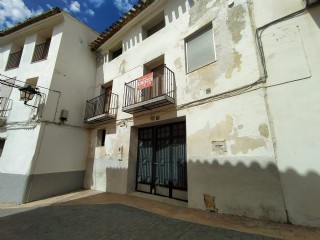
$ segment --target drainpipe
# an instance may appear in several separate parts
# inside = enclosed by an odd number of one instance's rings
[[[266,61],[263,48],[262,37],[263,32],[268,28],[281,22],[288,20],[297,16],[303,13],[307,10],[309,5],[307,0],[307,2],[304,8],[273,21],[262,26],[256,29],[255,35],[256,37],[256,42],[259,54],[263,69],[263,76],[260,78],[262,79],[264,83],[266,83],[268,78],[268,74],[267,70]],[[271,116],[271,112],[268,105],[268,99],[266,88],[264,88],[264,94],[266,109],[267,114],[269,121],[270,130],[273,136],[272,139],[273,145],[276,164],[277,164],[277,155],[276,150],[277,146],[276,141],[272,118]],[[291,223],[289,216],[283,191],[283,189],[280,177],[280,172],[277,166],[281,187],[281,195],[285,211],[286,217],[286,221],[287,223]]]

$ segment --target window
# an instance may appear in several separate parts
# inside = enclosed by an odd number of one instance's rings
[[[38,80],[38,77],[33,77],[35,78],[30,78],[26,80],[25,85],[26,88],[28,85],[31,85],[31,87],[36,88]]]
[[[37,44],[35,47],[33,56],[32,61],[33,62],[35,62],[41,60],[47,59],[48,54],[51,40],[51,38],[49,38],[43,43]]]
[[[112,47],[109,51],[109,62],[118,57],[123,53],[122,44],[121,40],[120,42],[119,42]]]
[[[21,50],[14,52],[9,55],[8,61],[6,66],[6,70],[7,70],[19,67],[20,62],[22,54],[22,48]]]
[[[215,61],[216,61],[215,53],[215,49],[213,36],[212,25],[209,25],[189,37],[185,40],[186,54],[187,71],[188,73],[192,71],[202,67]]]
[[[101,87],[101,98],[100,98],[104,104],[103,113],[110,113],[114,112],[114,99],[112,95],[112,83],[113,83],[112,81],[107,84]]]
[[[149,37],[160,30],[165,27],[165,22],[164,13],[162,12],[159,14],[148,22],[148,23],[143,26],[143,39],[145,39]]]
[[[5,139],[0,139],[0,156],[1,158],[4,147],[5,143]]]
[[[158,23],[154,26],[147,30],[147,37],[151,36],[152,35],[160,30],[165,27],[165,20],[163,19],[162,21]]]
[[[5,70],[13,69],[19,67],[24,45],[25,39],[21,38],[18,39],[12,43],[9,56]]]
[[[105,146],[105,142],[106,130],[104,129],[99,129],[97,132],[97,147]]]
[[[112,59],[114,59],[121,55],[122,53],[122,47],[112,52]]]

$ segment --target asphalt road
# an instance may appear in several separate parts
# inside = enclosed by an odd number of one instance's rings
[[[3,240],[39,240],[87,239],[91,240],[106,239],[136,240],[151,239],[157,239],[166,240],[173,239],[190,240],[199,239],[203,240],[208,239],[248,240],[259,239],[274,239],[266,237],[230,230],[202,225],[185,221],[175,219],[159,215],[135,208],[120,204],[94,204],[92,205],[55,205],[35,208],[3,209],[0,210],[0,239]]]

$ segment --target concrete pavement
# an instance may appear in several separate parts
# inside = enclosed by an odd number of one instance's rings
[[[18,206],[0,205],[0,239],[100,239],[278,239],[320,239],[320,230],[315,228],[309,228],[247,218],[213,213],[207,211],[185,208],[186,203],[156,196],[137,193],[133,195],[126,195],[93,191],[82,191]]]

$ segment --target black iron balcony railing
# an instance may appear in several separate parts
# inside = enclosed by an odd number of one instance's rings
[[[110,92],[111,93],[106,93],[87,101],[86,104],[85,114],[84,121],[86,123],[94,123],[108,120],[115,119],[117,114],[118,102],[118,95]]]
[[[19,66],[22,54],[22,50],[14,53],[12,53],[10,54],[8,60],[6,67],[6,70],[13,69],[13,68],[17,68]]]
[[[175,75],[173,71],[172,71],[164,65],[161,65],[152,72],[142,77],[125,84],[124,91],[123,111],[129,113],[134,113],[155,108],[169,104],[175,103]]]
[[[8,116],[9,111],[11,110],[12,104],[12,100],[8,98],[2,97],[0,97],[0,118],[7,118]]]
[[[34,52],[32,60],[32,62],[34,62],[42,60],[47,59],[48,54],[50,45],[50,40],[42,44],[40,44],[35,46]]]

